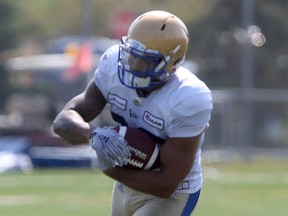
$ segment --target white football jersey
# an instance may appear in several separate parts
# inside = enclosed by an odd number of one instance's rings
[[[115,45],[106,51],[102,56],[98,67],[95,72],[94,81],[110,105],[111,114],[114,120],[119,123],[126,126],[144,129],[152,134],[160,140],[164,141],[170,137],[192,137],[198,135],[208,127],[212,108],[212,102],[211,93],[208,87],[187,69],[180,67],[164,86],[155,90],[148,97],[139,97],[135,89],[130,89],[120,83],[117,70],[118,64],[118,52],[119,46]],[[194,164],[189,174],[179,187],[177,192],[193,193],[197,191],[201,188],[202,184],[201,155],[201,148],[204,138],[203,134],[197,153]]]

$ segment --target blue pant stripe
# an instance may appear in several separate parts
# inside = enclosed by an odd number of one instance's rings
[[[190,216],[196,205],[198,201],[200,194],[201,190],[198,191],[198,192],[191,194],[190,194],[187,202],[185,208],[184,208],[182,213],[181,216]]]

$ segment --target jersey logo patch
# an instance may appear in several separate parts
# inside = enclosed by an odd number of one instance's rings
[[[112,105],[114,105],[120,109],[125,110],[126,110],[127,102],[126,100],[115,94],[109,93],[108,96],[108,102]]]
[[[162,130],[164,127],[164,120],[156,117],[149,113],[150,112],[145,111],[143,116],[143,120],[150,125],[157,128]]]
[[[134,112],[132,111],[134,110],[129,109],[129,113],[130,117],[137,119],[139,119],[139,116]]]
[[[188,189],[190,188],[190,184],[189,181],[183,181],[178,187],[177,189],[179,190]]]

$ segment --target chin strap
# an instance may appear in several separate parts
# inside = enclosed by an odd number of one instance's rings
[[[156,72],[160,71],[171,58],[172,55],[172,59],[174,57],[177,52],[178,52],[181,47],[181,45],[177,45],[175,49],[170,51],[168,56],[165,57],[165,60],[162,60],[155,69],[155,73]]]

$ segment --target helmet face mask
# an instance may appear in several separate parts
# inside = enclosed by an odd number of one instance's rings
[[[184,23],[174,15],[164,11],[150,11],[136,18],[129,28],[127,36],[122,38],[119,48],[118,67],[118,72],[119,78],[122,84],[130,88],[139,89],[150,89],[161,85],[169,79],[184,60],[188,44],[188,32]]]
[[[167,64],[166,57],[157,51],[149,49],[145,49],[145,45],[140,43],[137,41],[123,37],[120,44],[119,48],[118,69],[118,73],[121,83],[128,87],[138,89],[147,88],[151,88],[161,84],[167,80],[170,74],[165,71],[165,67]]]

